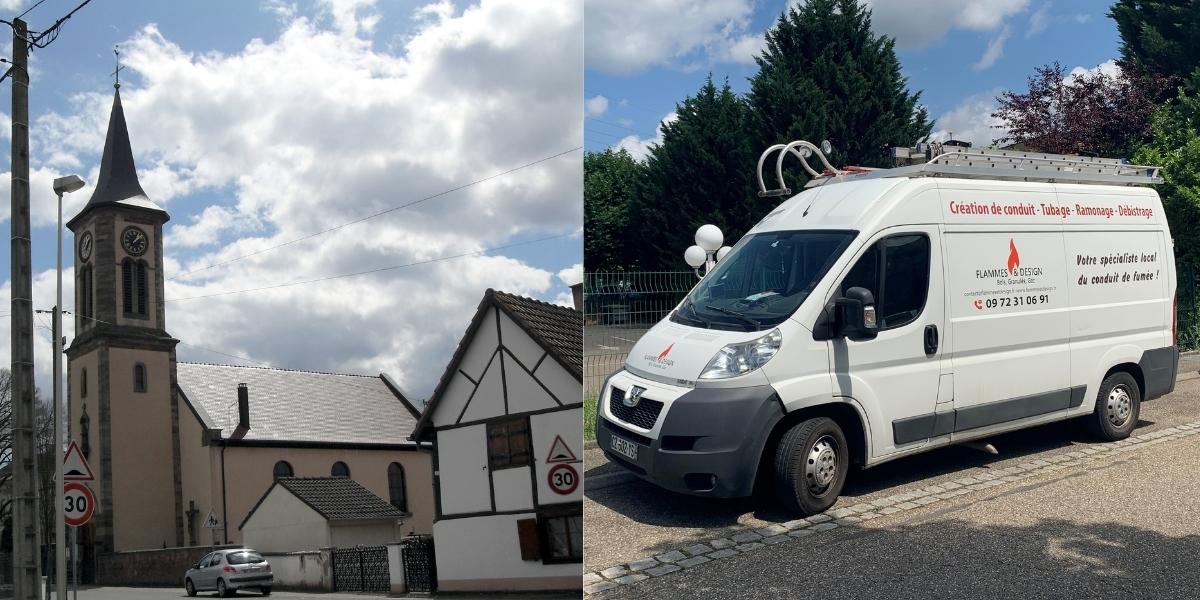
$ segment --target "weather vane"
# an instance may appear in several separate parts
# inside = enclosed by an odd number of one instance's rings
[[[119,58],[119,54],[120,54],[118,45],[114,45],[113,53],[114,52],[116,68],[112,73],[115,79],[114,87],[118,89],[120,88],[119,77],[119,73],[124,67],[120,65]]]

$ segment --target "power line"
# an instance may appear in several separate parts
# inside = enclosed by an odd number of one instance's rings
[[[179,298],[164,299],[164,302],[175,302],[262,291],[315,283],[394,270],[446,261],[521,246],[534,244],[572,236],[574,233],[547,237],[488,248],[470,252],[385,267],[350,273],[327,276],[313,279],[296,281],[265,286]]]
[[[406,208],[477,185],[481,183],[519,171],[580,150],[583,146],[578,146],[568,150],[549,156],[491,175],[403,204],[399,205],[307,235],[287,241],[226,260],[173,275],[166,279],[173,280],[186,275],[225,265],[268,252],[322,235],[393,212]]]
[[[22,18],[30,12],[32,11],[42,4],[46,0],[39,0],[25,11],[16,17],[18,19]]]

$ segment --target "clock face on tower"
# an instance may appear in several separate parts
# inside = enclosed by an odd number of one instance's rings
[[[148,239],[145,233],[137,227],[131,226],[125,228],[121,236],[122,245],[128,254],[135,256],[140,256],[144,254],[148,246]]]
[[[89,260],[93,249],[93,240],[91,232],[85,232],[81,237],[79,241],[78,250],[79,257],[82,262],[85,262]]]

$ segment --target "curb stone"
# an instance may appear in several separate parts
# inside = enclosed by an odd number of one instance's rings
[[[785,535],[799,539],[842,527],[857,528],[861,522],[918,508],[955,497],[1006,485],[1039,475],[1076,467],[1108,462],[1109,456],[1200,433],[1200,420],[1132,437],[1100,447],[1091,446],[1059,455],[1038,459],[1015,466],[945,482],[908,492],[783,523],[739,531],[728,536],[669,550],[658,555],[584,574],[584,594],[590,595],[673,573],[787,541]]]

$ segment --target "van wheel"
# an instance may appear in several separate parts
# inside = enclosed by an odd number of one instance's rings
[[[822,512],[834,504],[843,488],[849,466],[849,450],[844,433],[834,420],[823,416],[798,423],[783,435],[776,450],[774,465],[776,495],[786,510],[806,516]]]
[[[197,595],[197,591],[191,579],[190,578],[185,580],[185,590],[188,597],[193,597]]]
[[[1127,438],[1135,428],[1140,414],[1140,391],[1136,381],[1128,372],[1114,372],[1101,383],[1094,412],[1087,420],[1090,429],[1094,435],[1105,441],[1117,441]]]

